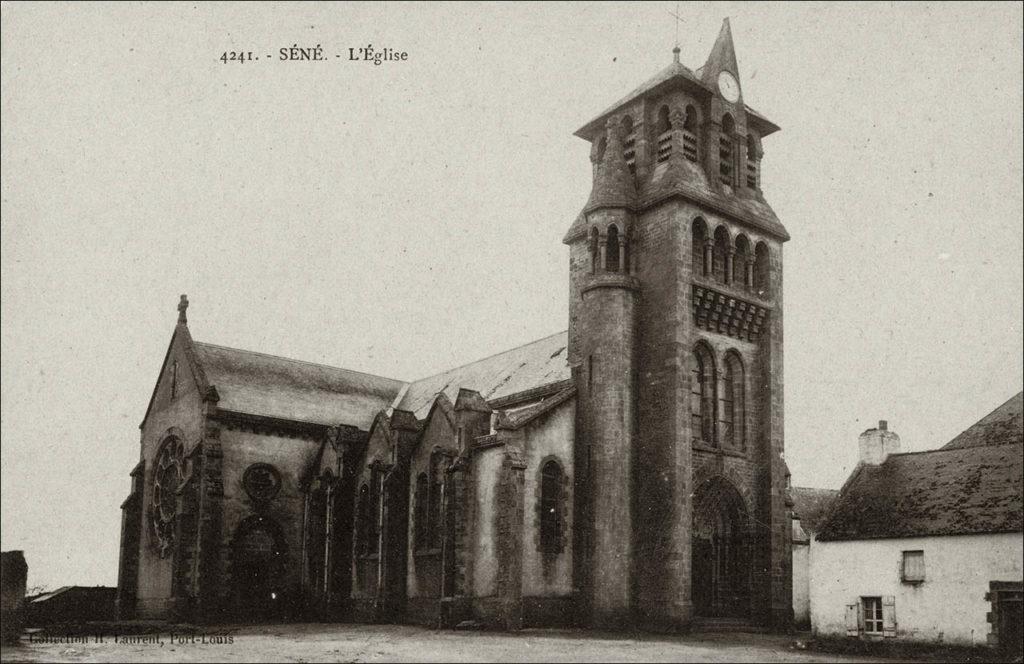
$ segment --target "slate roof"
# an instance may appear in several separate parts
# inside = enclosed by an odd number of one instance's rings
[[[879,466],[860,464],[846,484],[817,535],[819,541],[1014,532],[1024,531],[1024,504],[1022,500],[1022,476],[1024,472],[1024,446],[1019,437],[1016,443],[945,449],[891,455]]]
[[[838,494],[838,490],[801,487],[794,487],[789,491],[794,503],[793,510],[794,516],[800,519],[801,527],[808,533],[815,533],[826,516],[829,508]]]
[[[605,119],[620,108],[639,98],[671,86],[676,81],[696,86],[709,92],[713,91],[701,79],[702,68],[694,72],[684,65],[678,62],[673,62],[652,77],[604,110],[585,125],[575,132],[576,136],[589,140],[593,134],[604,126]],[[745,111],[754,117],[760,124],[760,128],[764,136],[779,130],[779,127],[749,106],[744,104]]]
[[[943,449],[965,448],[992,445],[999,445],[1010,442],[1021,442],[1024,428],[1024,421],[1022,421],[1022,409],[1024,409],[1024,392],[1020,392],[1011,398],[945,445]]]
[[[491,400],[571,378],[571,373],[567,363],[567,332],[563,331],[533,342],[411,383],[395,407],[413,412],[420,419],[425,418],[436,395],[442,391],[454,403],[457,399],[459,388],[465,388],[479,392],[484,399]]]
[[[405,383],[401,381],[333,367],[193,341],[196,354],[210,384],[216,388],[220,398],[217,407],[227,410],[296,421],[331,425],[346,424],[368,430],[376,414],[390,405]]]
[[[673,62],[668,66],[618,100],[577,131],[575,135],[589,140],[590,134],[603,127],[603,120],[621,107],[663,86],[676,79],[683,80],[701,88],[707,89],[703,82],[686,66],[678,62]]]

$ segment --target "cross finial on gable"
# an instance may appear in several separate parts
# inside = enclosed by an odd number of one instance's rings
[[[187,324],[187,316],[186,312],[189,305],[187,295],[182,294],[177,308],[179,313],[178,318],[178,324]]]

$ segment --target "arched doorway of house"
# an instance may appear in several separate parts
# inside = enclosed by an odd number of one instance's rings
[[[750,519],[744,500],[735,487],[723,477],[716,477],[703,482],[694,494],[693,507],[692,564],[692,597],[696,615],[703,617],[722,617],[745,618],[750,614]]]
[[[243,520],[236,532],[233,548],[233,576],[236,613],[241,618],[255,621],[279,618],[286,613],[290,599],[285,582],[286,549],[282,532],[276,523],[266,517],[254,516]]]

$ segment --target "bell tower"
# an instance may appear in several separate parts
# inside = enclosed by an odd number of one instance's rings
[[[791,613],[789,529],[782,427],[782,244],[790,237],[763,196],[761,185],[762,140],[779,128],[745,103],[730,27],[726,19],[706,63],[694,72],[680,62],[678,47],[670,65],[575,133],[592,145],[593,185],[589,199],[563,239],[570,249],[569,358],[577,384],[578,432],[576,447],[576,583],[581,617],[590,625],[622,624],[626,620],[667,629],[684,629],[701,620],[729,617],[778,628],[788,628]]]

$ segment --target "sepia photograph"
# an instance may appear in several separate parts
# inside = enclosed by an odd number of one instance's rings
[[[1,662],[1022,662],[1024,611],[1024,2],[18,2],[0,1],[0,431]]]

